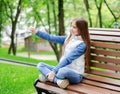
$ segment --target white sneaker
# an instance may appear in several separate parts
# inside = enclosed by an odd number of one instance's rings
[[[61,88],[65,88],[69,85],[69,81],[66,79],[62,80],[57,80],[57,85]]]
[[[47,77],[43,76],[45,75],[40,74],[38,79],[42,82],[44,82],[48,81]]]

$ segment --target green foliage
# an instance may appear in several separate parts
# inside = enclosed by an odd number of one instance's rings
[[[32,35],[32,41],[35,42],[39,41],[40,39],[38,36],[34,35]]]
[[[119,17],[120,15],[119,11],[120,9],[120,1],[119,0],[115,1],[117,0],[113,0],[109,2],[109,0],[106,0],[108,3],[110,7],[117,17]]]
[[[54,22],[56,16],[57,20],[56,22],[57,24],[57,29],[58,27],[58,7],[58,0],[27,0],[22,0],[22,12],[21,10],[22,15],[20,15],[20,17],[19,22],[23,22],[24,23],[23,25],[29,26],[27,27],[33,26],[37,28],[43,26],[48,30],[49,25],[48,22],[49,20],[50,22],[50,33],[53,34],[58,35],[58,29],[56,30]],[[96,5],[97,5],[98,7],[100,4],[101,1],[102,3],[102,11],[101,9],[102,15],[102,24],[103,28],[113,28],[113,24],[115,20],[113,16],[106,6],[104,0],[93,0],[88,0],[90,12],[92,20],[92,27],[99,27],[98,10],[97,11]],[[88,20],[88,15],[85,7],[84,0],[63,0],[64,2],[64,21],[66,31],[70,24],[73,18],[79,17],[83,17]],[[16,12],[16,7],[18,3],[18,0],[2,0],[5,1],[1,3],[3,3],[2,12],[2,25],[5,29],[7,25],[11,26],[10,20],[7,14],[14,17]],[[120,24],[120,13],[119,11],[120,9],[119,4],[120,6],[120,0],[115,0],[109,1],[111,0],[106,0],[110,8],[113,12],[117,18],[118,23]],[[8,5],[5,7],[5,3],[8,3],[9,1],[10,8],[11,6],[13,12],[10,15],[11,10],[10,10]],[[48,12],[47,5],[47,1],[48,1],[49,7],[50,18],[48,20]],[[38,39],[38,37],[34,36],[32,36],[32,39],[35,41],[39,40]],[[54,14],[53,9],[55,9],[55,12],[56,14],[54,18]],[[55,5],[53,8],[53,1],[54,1]],[[21,17],[23,16],[24,13],[25,15],[25,17]],[[7,13],[6,11],[6,7],[7,7]],[[95,6],[95,1],[96,1],[96,4]]]
[[[14,21],[14,19],[16,14],[15,10],[17,6],[18,2],[18,0],[14,0],[8,1],[10,0],[4,0],[3,6],[4,5],[3,9],[5,14],[4,13],[4,17],[5,15],[8,20],[11,16]],[[15,12],[15,13],[14,14],[14,12]]]
[[[41,20],[43,21],[45,26],[49,25],[48,24],[47,11],[48,13],[47,6],[47,1],[45,0],[25,0],[23,1],[22,2],[22,13],[26,12],[26,25],[30,26],[34,24],[34,22],[37,22],[37,27],[39,27],[43,25],[41,21]],[[77,17],[81,17],[81,16],[87,19],[88,17],[85,7],[84,2],[83,0],[64,0],[64,12],[65,18],[64,16],[65,22],[65,27],[68,27],[70,22],[72,21],[70,20]],[[102,11],[103,28],[104,27],[112,27],[111,24],[113,23],[114,19],[113,17],[107,8],[103,1],[105,0],[96,0],[97,2],[98,7],[99,5],[100,4],[98,3],[103,2]],[[58,17],[58,2],[57,0],[48,0],[50,8],[50,14],[51,28],[53,32],[51,33],[55,34],[54,26],[53,22],[54,23],[53,9],[52,2],[53,1],[55,2],[55,5],[56,17]],[[97,10],[95,5],[95,1],[93,0],[88,0],[89,2],[90,8],[90,12],[92,17],[93,27],[96,27],[97,22],[98,24],[97,17],[98,17]],[[119,11],[120,9],[119,4],[120,6],[120,1],[118,0],[111,0],[113,1],[106,0],[109,6],[118,18],[120,15]],[[3,20],[3,23],[11,24],[9,22],[9,18],[7,16],[5,12],[5,7],[6,6],[2,7],[3,12],[3,16],[1,16]],[[17,1],[15,0],[10,0],[9,3],[13,10],[13,12],[16,7],[17,3]],[[4,2],[8,2],[8,0],[4,0]],[[8,14],[10,14],[10,10],[8,10]],[[27,10],[30,9],[30,10],[28,13]],[[33,22],[31,22],[31,19],[33,19]],[[15,13],[11,14],[14,16]],[[120,22],[120,19],[117,21]],[[40,17],[42,18],[39,18]]]

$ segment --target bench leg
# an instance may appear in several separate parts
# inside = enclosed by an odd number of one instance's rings
[[[51,93],[43,89],[36,87],[36,85],[39,81],[40,82],[37,78],[34,83],[34,86],[37,92],[37,94],[42,94],[44,92],[46,94],[51,94]]]

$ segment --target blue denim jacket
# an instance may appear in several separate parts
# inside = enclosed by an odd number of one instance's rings
[[[76,59],[85,53],[86,48],[86,44],[84,42],[80,43],[68,56],[65,56],[67,57],[61,60],[60,61],[58,64],[53,70],[55,73],[58,72],[59,69],[66,66],[67,65],[71,64],[74,59]],[[66,37],[67,36],[57,36],[51,35],[46,32],[39,31],[35,34],[42,38],[51,42],[58,43],[63,45],[65,41]]]
[[[35,34],[42,38],[46,40],[54,43],[58,43],[63,45],[66,38],[66,36],[58,36],[52,35],[46,32],[40,31],[39,31]]]

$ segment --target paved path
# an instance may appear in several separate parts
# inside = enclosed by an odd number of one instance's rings
[[[2,62],[3,63],[12,64],[26,66],[36,66],[36,65],[28,63],[23,64],[25,63],[23,62],[11,60],[7,59],[9,60],[5,59],[0,59],[0,64]],[[55,55],[41,55],[31,54],[30,57],[35,59],[44,60],[56,60],[56,59]],[[17,56],[28,57],[28,53],[17,53]]]
[[[26,66],[36,67],[36,64],[35,64],[24,62],[13,60],[0,58],[0,63],[13,64],[15,65]]]
[[[35,59],[46,60],[56,60],[56,59],[55,55],[41,55],[31,54],[30,57]],[[17,53],[17,56],[28,57],[28,53],[24,53],[26,52],[22,53]]]

